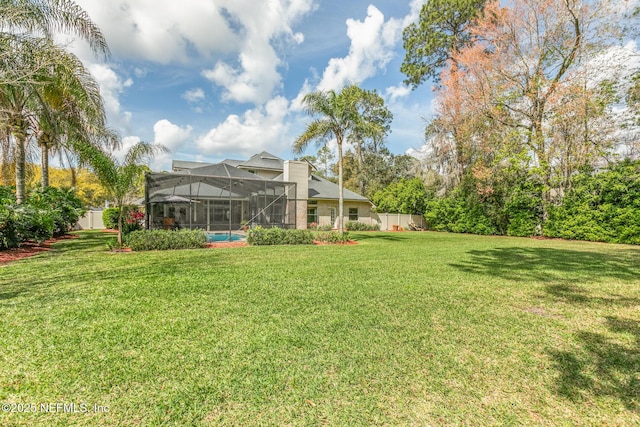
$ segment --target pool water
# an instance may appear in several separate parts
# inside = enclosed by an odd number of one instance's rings
[[[244,240],[246,236],[238,234],[231,233],[231,240],[229,237],[229,233],[227,232],[225,233],[206,233],[206,239],[207,243],[218,242],[235,241]]]

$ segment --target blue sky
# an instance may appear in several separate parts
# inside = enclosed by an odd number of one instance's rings
[[[300,108],[300,99],[304,94],[317,89],[338,89],[348,82],[358,83],[364,88],[378,90],[395,116],[387,143],[392,152],[399,154],[422,146],[425,121],[431,114],[432,89],[427,83],[412,92],[402,84],[404,77],[399,70],[403,58],[402,29],[415,19],[424,0],[267,0],[121,0],[117,2],[78,0],[78,4],[85,9],[102,30],[113,53],[107,62],[98,62],[81,42],[71,42],[71,49],[81,57],[100,84],[112,127],[119,131],[127,146],[139,140],[161,143],[171,149],[171,154],[158,156],[151,164],[154,170],[169,170],[172,159],[215,162],[227,158],[244,158],[265,149],[284,158],[292,158],[291,145],[309,120]],[[309,147],[308,154],[314,154],[317,147]]]

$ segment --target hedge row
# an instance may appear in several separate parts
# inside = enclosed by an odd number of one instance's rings
[[[350,231],[380,231],[380,225],[378,224],[373,224],[373,225],[360,222],[356,221],[350,221],[346,223],[345,228]]]
[[[274,228],[267,228],[257,227],[247,231],[246,239],[248,244],[253,245],[311,245],[314,241],[314,233],[310,230],[306,230]]]
[[[335,231],[322,231],[315,233],[314,239],[318,241],[329,243],[345,243],[350,240],[350,236],[348,232],[341,234]]]
[[[13,189],[6,187],[0,187],[0,250],[19,247],[22,242],[33,241],[41,243],[55,236],[60,236],[65,234],[74,226],[85,211],[80,200],[72,189],[60,189],[51,187],[35,190],[28,194],[23,204],[17,205]]]

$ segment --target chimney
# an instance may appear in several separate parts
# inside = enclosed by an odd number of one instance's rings
[[[309,174],[309,163],[302,161],[288,160],[284,162],[283,178],[285,182],[292,182],[296,184],[296,194],[295,198],[296,202],[296,228],[301,229],[307,229],[307,223],[308,192]]]

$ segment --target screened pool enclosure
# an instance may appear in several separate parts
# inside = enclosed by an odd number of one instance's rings
[[[208,174],[170,173],[150,173],[146,174],[145,201],[148,228],[163,229],[197,228],[209,231],[235,231],[243,228],[256,226],[290,228],[296,228],[296,184],[287,182],[268,180],[226,165],[216,165]]]

